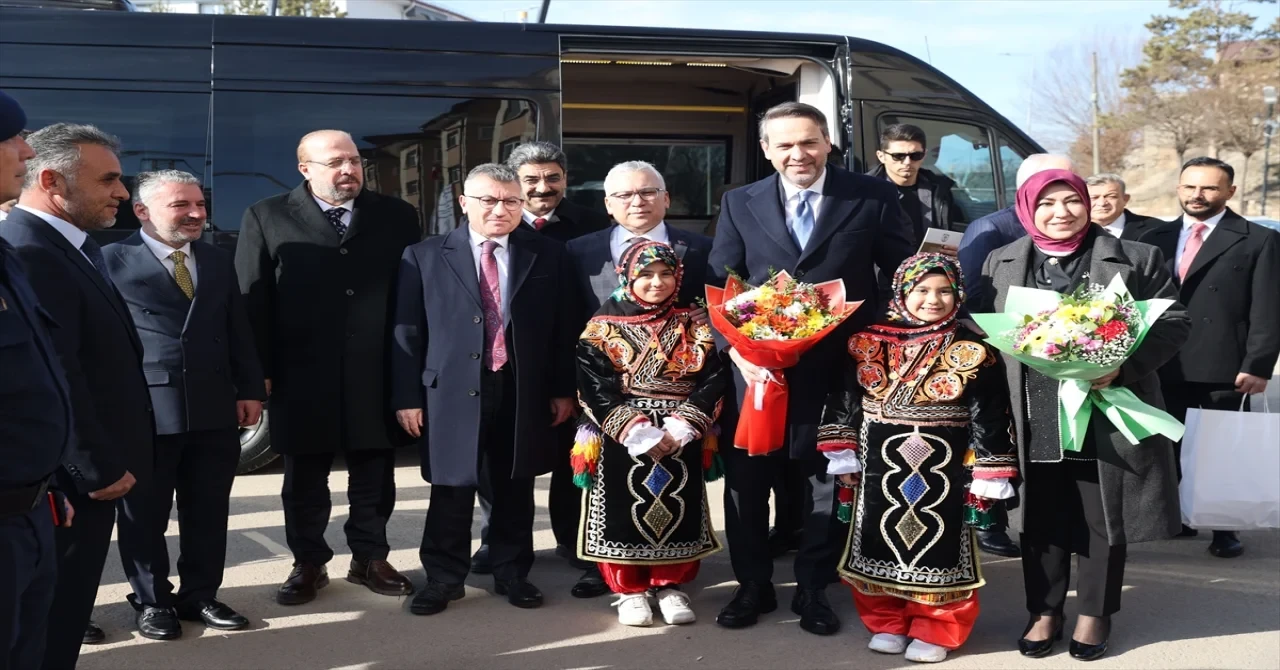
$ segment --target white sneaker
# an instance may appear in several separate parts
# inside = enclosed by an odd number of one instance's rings
[[[645,627],[651,625],[653,617],[647,594],[642,592],[637,594],[621,594],[618,600],[614,602],[613,606],[618,608],[618,621],[623,625],[639,627]]]
[[[690,607],[688,596],[680,590],[672,589],[662,589],[657,592],[656,597],[665,622],[671,625],[689,624],[696,621],[696,616]]]
[[[874,635],[869,643],[868,648],[873,651],[884,654],[902,654],[906,649],[909,638],[904,635],[898,635],[892,634],[880,633]]]
[[[943,661],[947,658],[948,652],[947,648],[929,643],[917,639],[911,641],[910,645],[906,648],[905,658],[910,661],[926,663],[935,663]]]

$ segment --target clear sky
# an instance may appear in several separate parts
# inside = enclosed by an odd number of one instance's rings
[[[626,25],[813,33],[850,35],[889,44],[935,65],[1026,130],[1028,105],[1027,81],[1034,68],[1048,68],[1047,55],[1057,46],[1096,36],[1141,39],[1146,33],[1143,26],[1154,14],[1170,12],[1167,0],[578,0],[551,0],[548,23],[590,25]],[[519,10],[529,11],[529,21],[536,20],[538,0],[429,0],[480,21],[517,21]],[[1030,132],[1034,137],[1043,138],[1043,130],[1032,115]]]

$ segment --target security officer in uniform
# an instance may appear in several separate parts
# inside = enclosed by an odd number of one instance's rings
[[[12,246],[0,238],[0,372],[0,505],[0,670],[37,668],[43,659],[47,623],[57,576],[54,525],[69,526],[74,512],[59,493],[49,489],[54,471],[58,468],[71,438],[71,405],[67,383],[55,351],[49,329],[55,324],[39,305]],[[19,134],[27,120],[24,112],[15,100],[0,91],[0,203],[16,197],[21,189],[26,161],[36,155]]]

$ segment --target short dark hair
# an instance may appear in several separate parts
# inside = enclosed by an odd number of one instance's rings
[[[1234,184],[1234,168],[1229,164],[1221,160],[1214,158],[1203,156],[1193,158],[1185,162],[1180,170],[1180,174],[1189,168],[1194,167],[1210,167],[1220,169],[1227,175],[1229,184]]]
[[[784,118],[808,118],[820,126],[823,137],[829,139],[827,120],[825,114],[817,108],[809,104],[797,102],[787,102],[775,106],[767,110],[760,119],[758,129],[760,138],[767,143],[767,123],[772,120]]]
[[[922,148],[927,148],[927,138],[925,132],[918,126],[900,123],[888,126],[881,131],[879,149],[884,152],[890,143],[897,141],[908,142],[918,142]]]

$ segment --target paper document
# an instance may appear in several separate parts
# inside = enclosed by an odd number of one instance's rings
[[[927,230],[919,250],[920,252],[939,253],[955,257],[958,253],[958,248],[963,236],[963,232],[950,231],[933,228]]]

